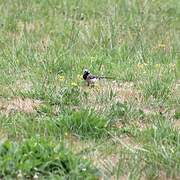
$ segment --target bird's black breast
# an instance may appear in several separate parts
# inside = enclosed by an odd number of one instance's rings
[[[86,80],[88,75],[89,74],[84,73],[86,74],[83,74],[83,79]]]

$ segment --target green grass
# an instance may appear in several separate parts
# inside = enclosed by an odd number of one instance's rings
[[[176,0],[165,1],[161,0],[156,1],[94,0],[85,1],[33,0],[29,1],[21,0],[8,1],[1,0],[0,5],[0,141],[0,178],[11,179],[20,177],[29,179],[34,177],[52,179],[56,178],[81,179],[115,178],[138,179],[179,179],[180,175],[179,159],[180,143],[179,133],[180,109],[180,41],[180,2]],[[82,72],[84,68],[89,68],[94,74],[105,75],[115,77],[115,80],[103,80],[93,88],[87,87],[82,78]],[[66,164],[67,169],[61,164]]]
[[[94,167],[93,168],[88,160],[84,160],[79,157],[75,156],[72,152],[68,152],[63,146],[63,144],[56,145],[46,140],[36,137],[26,140],[20,145],[7,141],[2,144],[0,148],[1,159],[0,168],[1,166],[0,175],[2,178],[7,176],[16,178],[18,176],[22,178],[31,178],[37,175],[40,177],[46,177],[50,176],[53,177],[60,176],[65,178],[82,179],[86,178],[97,179],[99,171]]]

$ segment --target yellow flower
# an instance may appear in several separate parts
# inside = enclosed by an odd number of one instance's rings
[[[104,128],[107,128],[108,124],[107,122],[104,126]]]
[[[64,81],[65,79],[65,77],[60,75],[59,78],[60,81]]]
[[[158,44],[158,47],[161,48],[165,48],[166,46],[167,45],[160,43],[162,44]]]
[[[153,50],[157,50],[162,48],[163,49],[167,48],[166,47],[166,44],[160,43],[158,44],[157,44],[151,49]]]
[[[73,82],[72,81],[71,86],[77,87],[78,86],[77,83]]]
[[[161,64],[155,64],[155,66],[158,70],[161,66]]]
[[[17,64],[20,64],[20,62],[18,58],[16,61]]]

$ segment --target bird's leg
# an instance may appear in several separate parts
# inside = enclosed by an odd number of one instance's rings
[[[92,83],[91,86],[91,88],[94,88],[95,87],[95,83]]]

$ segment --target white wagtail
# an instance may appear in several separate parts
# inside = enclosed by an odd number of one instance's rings
[[[94,85],[97,80],[104,79],[115,79],[111,77],[101,76],[92,75],[88,69],[85,69],[83,74],[83,78],[87,83],[88,87],[90,85],[94,86]]]

